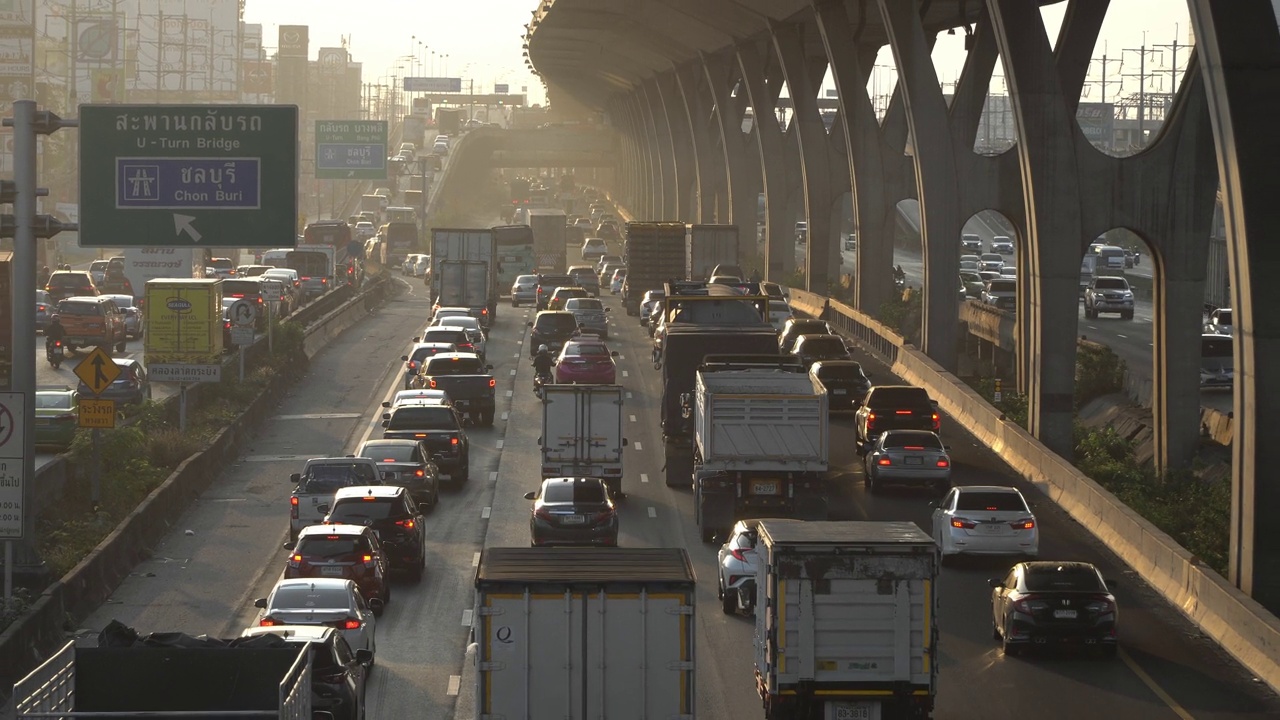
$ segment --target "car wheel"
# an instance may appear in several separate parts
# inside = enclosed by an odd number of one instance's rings
[[[994,621],[991,622],[991,627],[993,640],[997,641],[1001,641],[1002,637],[998,627]]]
[[[722,610],[725,615],[736,615],[737,611],[737,602],[736,593],[730,592],[723,592],[721,600]]]
[[[1007,635],[1007,631],[1001,633],[1001,638],[1002,651],[1005,656],[1012,657],[1017,656],[1021,650],[1017,645],[1010,643]]]

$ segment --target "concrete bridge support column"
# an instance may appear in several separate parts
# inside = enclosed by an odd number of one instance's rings
[[[620,153],[618,174],[616,179],[617,188],[615,197],[621,200],[625,206],[633,211],[637,206],[636,182],[638,177],[636,128],[626,102],[614,102],[612,115],[617,127],[620,140]]]
[[[747,267],[760,264],[756,249],[757,201],[762,185],[758,169],[758,153],[751,152],[747,137],[742,130],[743,112],[746,105],[745,89],[739,98],[731,94],[739,75],[736,59],[725,53],[714,55],[703,55],[701,61],[714,111],[715,132],[719,134],[720,161],[724,169],[728,201],[727,223],[738,226],[741,265]]]
[[[688,115],[673,71],[656,76],[657,93],[662,111],[659,121],[660,126],[665,125],[665,133],[670,143],[670,156],[673,171],[670,192],[663,194],[671,204],[666,211],[669,218],[689,223],[697,218],[694,200],[696,189],[696,160],[692,136],[687,119]]]
[[[676,190],[678,182],[673,149],[675,144],[673,139],[664,104],[660,82],[655,76],[642,84],[646,121],[651,125],[655,163],[658,173],[655,189],[656,214],[650,219],[657,220],[678,220],[676,213]]]
[[[699,223],[727,223],[728,213],[726,202],[723,214],[719,212],[717,202],[727,191],[727,182],[724,176],[724,162],[715,158],[718,143],[719,129],[711,110],[710,93],[700,63],[689,63],[677,70],[675,77],[684,112],[683,118],[692,146],[693,170],[695,174],[693,208],[690,218]]]
[[[920,20],[918,2],[899,0],[878,0],[899,70],[899,81],[911,134],[920,212],[924,269],[923,323],[920,349],[949,371],[956,368],[959,346],[956,285],[959,269],[959,239],[965,218],[960,217],[959,193],[961,188],[947,118],[947,109],[931,59],[932,43],[926,36]]]
[[[786,283],[794,266],[794,214],[788,203],[788,194],[795,183],[790,180],[782,133],[775,109],[783,82],[777,70],[766,76],[772,54],[768,45],[763,48],[744,43],[736,46],[736,55],[741,74],[739,91],[746,93],[753,111],[752,133],[758,145],[758,155],[765,197],[765,280]]]
[[[647,192],[651,178],[647,171],[646,154],[646,134],[640,118],[633,92],[624,97],[620,105],[622,107],[627,129],[626,136],[628,140],[628,171],[627,194],[629,199],[628,206],[631,212],[641,215],[647,214],[648,197]]]
[[[1273,612],[1280,612],[1280,483],[1273,477],[1280,462],[1280,342],[1280,284],[1274,280],[1280,276],[1280,215],[1275,210],[1275,198],[1280,196],[1280,175],[1275,170],[1275,158],[1280,156],[1280,134],[1275,133],[1274,120],[1280,113],[1280,35],[1270,0],[1189,0],[1190,15],[1201,56],[1220,176],[1235,324],[1235,437],[1232,445],[1233,485],[1230,564],[1230,580]]]
[[[638,90],[628,94],[627,101],[635,132],[637,178],[635,190],[636,202],[632,210],[639,219],[651,217],[653,208],[655,173],[652,161],[652,145],[649,134],[649,130],[642,108],[643,99]]]

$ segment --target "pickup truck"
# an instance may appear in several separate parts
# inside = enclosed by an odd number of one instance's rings
[[[466,414],[469,421],[476,425],[488,427],[493,425],[496,405],[495,398],[496,381],[490,373],[492,366],[486,365],[473,353],[446,352],[425,359],[419,376],[423,388],[444,390],[448,395],[456,412]]]
[[[332,505],[334,494],[341,488],[362,484],[381,485],[381,474],[375,461],[369,458],[347,457],[328,457],[307,459],[303,472],[290,475],[290,481],[295,487],[290,498],[290,540],[296,541],[298,535],[304,527],[321,523],[326,514],[319,507]]]
[[[1119,313],[1124,320],[1132,320],[1134,316],[1134,294],[1125,278],[1116,276],[1102,276],[1094,278],[1085,290],[1084,305],[1086,318],[1095,319],[1102,313]]]
[[[407,400],[402,404],[394,405],[385,413],[381,424],[384,429],[383,437],[389,439],[411,439],[423,442],[434,459],[440,474],[460,483],[469,480],[469,443],[455,410],[447,401],[422,399],[418,400]]]
[[[855,415],[855,424],[857,451],[860,455],[864,454],[882,432],[892,429],[918,429],[940,433],[940,416],[935,405],[925,389],[912,386],[879,385],[871,388],[864,397]]]

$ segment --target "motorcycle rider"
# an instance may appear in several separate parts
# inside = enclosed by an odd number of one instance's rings
[[[906,279],[905,272],[900,264],[895,267],[894,272],[894,277],[896,284],[900,285],[904,284]]]
[[[54,314],[50,316],[49,323],[44,332],[46,340],[46,349],[47,353],[51,350],[55,342],[59,342],[64,340],[66,336],[66,329],[62,326],[59,314]]]
[[[532,362],[534,368],[537,376],[550,376],[552,368],[554,364],[554,360],[547,345],[543,344],[539,346],[538,351]]]

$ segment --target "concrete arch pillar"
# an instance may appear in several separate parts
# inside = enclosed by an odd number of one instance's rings
[[[628,209],[633,212],[639,212],[641,200],[640,190],[643,170],[641,159],[641,151],[642,131],[637,122],[631,96],[628,94],[617,102],[619,118],[625,129],[623,136],[625,142],[624,147],[625,170],[623,187],[624,191],[624,201]]]
[[[740,92],[745,92],[753,110],[752,133],[758,146],[758,155],[766,208],[764,278],[776,282],[787,282],[789,273],[794,266],[794,216],[788,204],[788,194],[796,184],[789,176],[787,159],[783,145],[783,136],[775,110],[782,83],[776,73],[772,83],[766,82],[766,74],[771,53],[767,47],[763,50],[750,44],[738,44],[735,53],[741,73]]]
[[[1235,325],[1234,440],[1232,444],[1233,489],[1231,527],[1230,581],[1275,613],[1280,611],[1280,485],[1272,476],[1280,461],[1280,425],[1274,421],[1280,411],[1280,313],[1280,283],[1274,282],[1280,271],[1280,215],[1274,211],[1275,198],[1280,195],[1280,174],[1275,173],[1274,160],[1280,156],[1280,136],[1272,126],[1280,111],[1280,35],[1270,0],[1189,0],[1190,15],[1201,59],[1220,177]]]
[[[931,41],[927,39],[920,20],[918,3],[899,0],[878,0],[899,70],[899,83],[912,139],[917,191],[920,207],[924,280],[921,349],[944,368],[954,371],[958,362],[959,336],[956,286],[959,269],[959,239],[965,218],[961,217],[959,198],[961,185],[947,121],[947,109],[931,58]]]
[[[653,213],[649,219],[654,220],[678,220],[675,214],[676,196],[675,190],[677,182],[672,139],[657,76],[648,79],[641,87],[646,122],[649,126],[655,172],[654,201]]]
[[[681,95],[674,70],[656,76],[656,84],[661,105],[668,138],[673,170],[672,175],[672,186],[666,195],[671,203],[666,216],[683,222],[690,222],[696,219],[696,208],[694,204],[697,172],[693,138],[688,121],[688,114]]]
[[[691,141],[694,179],[693,213],[689,216],[699,223],[727,222],[727,205],[724,213],[718,213],[717,201],[726,191],[723,161],[717,162],[714,156],[717,146],[719,133],[713,116],[709,99],[710,94],[700,63],[687,63],[676,71],[675,78],[684,111],[684,121]]]
[[[753,153],[742,130],[744,98],[734,98],[732,93],[739,76],[736,61],[729,55],[722,53],[700,57],[712,103],[725,175],[728,204],[727,223],[737,225],[739,234],[740,262],[744,267],[760,265],[756,249],[757,199],[762,187],[760,178],[758,161],[752,162],[750,157]]]
[[[635,127],[629,110],[623,101],[615,100],[612,105],[612,115],[619,132],[620,143],[619,147],[620,151],[618,174],[616,180],[616,198],[620,199],[625,206],[631,209],[636,207],[635,183],[637,172],[635,157]]]
[[[641,193],[643,212],[639,219],[655,219],[660,212],[661,196],[661,164],[657,138],[650,105],[644,87],[640,86],[635,89],[632,94],[638,124],[642,132],[641,158],[642,170]]]

